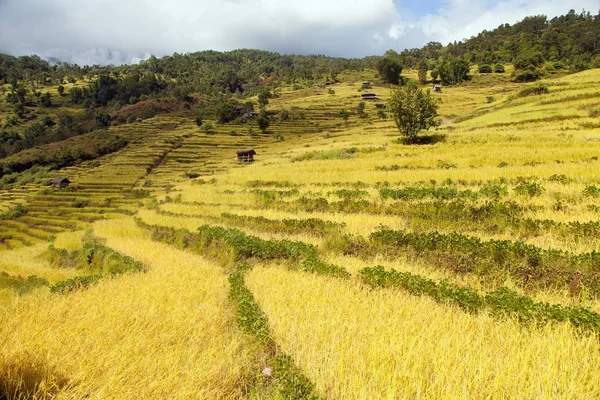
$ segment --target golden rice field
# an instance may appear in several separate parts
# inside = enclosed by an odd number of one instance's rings
[[[600,399],[600,150],[600,69],[546,80],[548,94],[520,96],[524,86],[511,83],[507,75],[493,78],[475,74],[473,82],[436,93],[442,125],[429,132],[431,144],[404,145],[389,114],[386,119],[368,102],[364,119],[356,115],[362,76],[348,76],[329,93],[327,89],[284,90],[268,104],[274,116],[268,134],[248,134],[255,122],[220,125],[207,134],[186,118],[166,116],[113,128],[131,140],[129,146],[98,161],[61,170],[74,181],[69,190],[50,190],[35,186],[0,193],[0,209],[10,209],[19,200],[27,212],[15,219],[0,222],[0,398],[74,399],[78,398],[317,399]],[[251,147],[258,152],[254,164],[237,164],[234,150]],[[373,89],[384,103],[391,93],[388,87],[376,84]],[[133,272],[121,272],[120,263],[145,266]],[[92,259],[103,251],[110,253],[99,268]],[[342,109],[353,112],[346,122],[339,116]],[[280,110],[288,111],[290,119],[277,119]]]

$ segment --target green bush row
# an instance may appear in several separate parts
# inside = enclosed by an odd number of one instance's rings
[[[66,294],[71,292],[80,290],[85,289],[97,283],[103,276],[97,275],[88,275],[86,276],[81,276],[69,279],[59,282],[55,284],[50,287],[50,292],[60,294]]]
[[[211,253],[211,249],[223,250],[225,245],[232,254],[234,261],[243,260],[249,258],[256,258],[264,260],[279,259],[288,259],[295,260],[317,255],[317,250],[315,246],[298,241],[282,240],[265,240],[255,236],[249,235],[237,229],[205,225],[198,228],[198,232],[194,233],[184,229],[178,229],[157,225],[147,224],[140,219],[136,219],[139,226],[150,231],[154,240],[175,245],[181,248],[189,248],[201,254]]]
[[[347,270],[342,267],[327,263],[317,257],[311,256],[301,261],[298,266],[298,270],[306,272],[317,273],[315,274],[332,276],[340,278],[349,278],[350,274]]]
[[[237,265],[234,272],[229,276],[230,292],[230,297],[236,306],[238,324],[242,330],[254,336],[258,343],[262,345],[268,356],[267,362],[273,364],[272,375],[276,381],[282,399],[297,400],[309,399],[316,400],[320,398],[315,392],[314,384],[307,378],[295,364],[291,356],[278,352],[277,345],[270,334],[267,317],[257,304],[252,293],[245,285],[244,274],[250,268],[247,264]]]
[[[10,220],[18,218],[27,214],[27,211],[25,207],[21,204],[17,204],[17,205],[1,213],[0,214],[0,220]]]
[[[400,288],[413,295],[428,296],[441,303],[453,303],[470,312],[476,312],[487,310],[494,316],[509,316],[517,318],[519,322],[524,323],[570,322],[576,327],[597,332],[600,330],[600,314],[583,307],[573,307],[537,302],[529,297],[521,295],[507,288],[503,287],[482,296],[471,288],[457,286],[445,281],[437,282],[414,274],[392,270],[386,271],[381,265],[373,268],[365,268],[359,272],[363,282],[373,287],[385,287]]]
[[[268,181],[256,180],[252,180],[247,182],[246,181],[246,186],[249,187],[253,188],[264,187],[274,187],[283,188],[294,187],[299,186],[299,185],[292,183],[288,181]]]
[[[351,276],[345,269],[322,261],[315,246],[298,241],[280,240],[266,240],[245,233],[236,229],[229,229],[204,225],[198,229],[198,233],[194,233],[184,229],[178,229],[157,225],[150,225],[138,218],[136,221],[141,228],[151,231],[152,239],[180,247],[189,249],[205,256],[213,256],[217,258],[229,258],[225,261],[242,261],[254,258],[264,260],[279,259],[293,261],[287,266],[291,269],[344,278]]]
[[[330,233],[338,231],[344,227],[346,223],[338,223],[315,218],[303,219],[286,219],[278,220],[270,219],[260,216],[256,217],[239,215],[228,213],[222,213],[221,218],[227,222],[238,225],[276,232],[281,232],[293,234],[302,233],[306,233],[318,236],[323,236]]]
[[[444,200],[463,199],[476,200],[482,196],[488,197],[496,200],[509,194],[506,186],[492,183],[487,183],[478,191],[468,190],[459,190],[453,187],[441,186],[443,187],[417,187],[413,186],[397,189],[386,188],[380,189],[380,197],[384,200],[388,199],[401,200],[418,200],[428,198],[432,198],[438,200]],[[542,195],[544,189],[540,183],[534,182],[524,182],[515,186],[514,190],[516,194],[530,197]]]
[[[19,276],[13,276],[3,271],[0,271],[0,288],[10,288],[14,290],[21,295],[29,293],[32,290],[41,287],[50,285],[48,281],[42,278],[38,277],[34,275],[28,276],[27,278]]]
[[[339,198],[344,199],[359,199],[363,197],[368,196],[369,193],[367,191],[359,189],[340,189],[328,192],[328,195],[333,195]]]
[[[593,251],[589,253],[575,254],[554,249],[544,249],[519,241],[497,240],[483,241],[479,238],[455,233],[445,234],[437,232],[408,232],[384,228],[371,234],[369,240],[375,251],[391,254],[411,252],[416,256],[434,264],[462,273],[474,273],[483,276],[505,271],[515,278],[522,286],[561,287],[572,278],[576,269],[581,270],[581,282],[596,295],[600,294],[600,252]]]
[[[267,205],[273,202],[280,200],[285,197],[295,196],[299,194],[299,190],[295,188],[287,190],[273,190],[253,189],[249,191],[256,196],[256,201],[260,204]]]
[[[49,256],[51,264],[58,267],[79,269],[85,271],[86,275],[77,277],[56,283],[50,287],[51,293],[56,293],[63,294],[88,287],[94,284],[106,276],[115,276],[126,274],[142,272],[146,270],[145,266],[131,257],[120,254],[112,249],[101,244],[95,239],[88,236],[83,244],[82,249],[69,252],[63,249],[57,249],[52,246],[49,249]]]
[[[582,222],[577,221],[563,222],[547,219],[538,219],[524,218],[525,211],[535,211],[539,206],[523,206],[513,201],[486,201],[481,204],[470,204],[460,200],[448,201],[437,200],[414,203],[397,202],[390,204],[378,204],[362,200],[344,200],[331,202],[324,198],[312,198],[302,197],[292,202],[280,202],[271,204],[271,207],[288,211],[295,211],[341,213],[363,213],[401,216],[415,229],[425,228],[449,229],[474,230],[492,233],[500,233],[511,232],[522,237],[537,236],[550,233],[569,239],[581,239],[600,238],[600,221]],[[492,187],[485,189],[492,191]]]
[[[235,270],[228,278],[230,286],[230,297],[237,306],[237,322],[241,329],[248,333],[252,334],[259,343],[263,345],[271,345],[273,340],[270,336],[267,318],[255,301],[254,297],[250,290],[245,286],[244,277],[245,272],[250,268],[246,263],[238,266]]]
[[[429,198],[433,198],[441,200],[445,200],[461,198],[476,199],[477,197],[477,193],[471,190],[464,190],[460,191],[455,188],[449,187],[407,187],[398,189],[384,188],[380,190],[380,195],[381,199],[407,200],[411,200]]]

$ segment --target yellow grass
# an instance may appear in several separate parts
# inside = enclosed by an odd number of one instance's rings
[[[64,296],[32,295],[28,302],[0,313],[0,382],[12,389],[24,377],[23,385],[31,389],[38,383],[39,394],[54,395],[58,398],[76,398],[153,399],[162,398],[233,399],[242,397],[243,381],[250,362],[251,348],[245,345],[236,331],[227,297],[227,281],[219,268],[194,255],[140,238],[139,232],[131,232],[133,237],[123,237],[125,220],[116,226],[106,222],[98,225],[98,232],[106,236],[108,245],[145,263],[151,268],[147,273],[106,280],[88,290]]]
[[[61,249],[65,249],[69,251],[75,250],[81,248],[82,240],[85,234],[85,231],[72,231],[70,232],[63,232],[57,235],[53,243],[54,247]]]
[[[0,271],[4,271],[10,275],[14,275],[26,277],[34,275],[47,280],[52,283],[71,278],[78,274],[73,270],[52,268],[44,255],[48,248],[48,244],[38,244],[38,245],[20,248],[15,250],[0,251]]]
[[[508,82],[511,68],[504,75],[476,75],[471,83],[437,92],[443,125],[429,133],[446,135],[445,142],[424,146],[408,146],[397,143],[399,132],[391,119],[379,120],[373,103],[367,104],[367,119],[352,115],[347,123],[338,116],[341,109],[353,111],[360,100],[360,81],[372,78],[375,92],[385,103],[391,88],[376,83],[371,69],[345,77],[346,83],[333,85],[335,96],[324,89],[283,90],[281,96],[270,100],[269,110],[289,109],[292,120],[287,124],[272,121],[271,134],[284,133],[285,141],[277,142],[273,134],[251,139],[247,134],[248,124],[217,126],[213,135],[202,134],[190,119],[166,116],[113,128],[132,140],[126,149],[100,159],[97,167],[74,166],[65,171],[81,184],[114,184],[112,195],[100,189],[91,196],[98,202],[108,196],[123,200],[122,190],[135,185],[163,200],[168,196],[176,202],[161,204],[160,209],[181,215],[167,216],[139,206],[151,199],[134,200],[118,207],[132,209],[145,222],[195,231],[202,224],[229,226],[218,218],[222,212],[275,219],[312,218],[345,223],[344,233],[366,237],[382,224],[392,229],[410,229],[410,221],[391,215],[289,212],[258,204],[247,182],[255,180],[292,182],[301,192],[286,202],[302,196],[338,199],[327,193],[360,181],[367,185],[368,201],[381,204],[380,187],[451,185],[455,188],[477,190],[488,181],[504,179],[509,193],[503,200],[540,208],[525,213],[525,218],[588,222],[598,222],[600,199],[582,195],[586,187],[599,184],[600,128],[590,112],[599,106],[595,95],[600,69],[546,81],[552,93],[524,98],[514,95],[525,86]],[[278,269],[255,267],[246,280],[266,314],[277,343],[294,359],[326,399],[414,398],[419,399],[507,398],[530,399],[600,399],[600,345],[597,339],[578,334],[569,324],[524,328],[513,320],[496,320],[485,314],[464,314],[460,309],[394,291],[365,289],[357,282],[356,273],[362,268],[379,264],[437,280],[446,279],[482,292],[492,289],[477,276],[455,274],[418,261],[377,258],[366,261],[331,252],[323,255],[325,261],[346,267],[354,276],[348,281],[323,278]],[[128,217],[95,222],[93,230],[108,246],[148,264],[150,272],[103,281],[90,289],[66,296],[50,296],[46,287],[18,298],[12,290],[0,289],[0,383],[15,388],[22,379],[27,388],[58,398],[243,398],[244,381],[253,364],[253,349],[234,326],[225,274],[218,267],[197,256],[154,242]],[[73,271],[50,268],[41,256],[47,243],[17,250],[0,251],[0,270],[16,275],[37,275],[54,282],[74,276]],[[529,244],[577,253],[600,249],[596,237],[577,239],[547,232],[522,238]],[[538,301],[586,306],[600,312],[599,300],[569,296],[566,289],[528,294]],[[353,148],[379,150],[346,158],[297,161],[305,154]],[[262,238],[293,239],[321,246],[324,239],[309,235],[272,234],[258,228],[239,228]],[[515,193],[516,177],[528,177],[543,184],[543,194],[532,198]],[[79,248],[83,231],[57,234],[54,246],[71,250]],[[254,146],[258,153],[255,164],[239,165],[232,159],[237,146]],[[492,233],[485,228],[467,228],[482,240],[516,238],[521,232]],[[183,145],[172,153],[148,175],[146,168],[178,137]],[[64,212],[58,205],[46,211],[72,221],[81,215],[99,216],[87,209]],[[185,176],[187,171],[200,171],[204,185]],[[565,184],[548,181],[552,175],[564,175],[570,180]],[[22,225],[5,226],[5,234],[16,234]],[[458,222],[439,231],[467,230]],[[508,277],[502,284],[523,293]],[[117,214],[108,211],[100,216],[113,219]],[[177,129],[163,129],[160,124],[175,124]],[[230,129],[244,136],[229,137]],[[395,165],[407,168],[384,171]]]
[[[258,268],[249,273],[246,280],[268,318],[276,340],[288,354],[292,355],[325,397],[340,399],[411,398],[427,399],[492,398],[536,399],[591,399],[600,396],[600,346],[594,337],[580,337],[567,325],[527,329],[510,320],[500,322],[484,314],[470,315],[452,307],[441,306],[426,298],[413,297],[386,290],[372,291],[352,283],[291,272],[275,268]]]

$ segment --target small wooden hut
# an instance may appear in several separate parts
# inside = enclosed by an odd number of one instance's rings
[[[256,153],[254,149],[240,149],[236,151],[237,155],[237,161],[240,162],[253,162],[255,158],[253,158]]]
[[[61,188],[59,189],[65,188],[70,185],[71,181],[68,178],[64,177],[57,177],[51,180],[51,185],[56,188]]]
[[[378,99],[376,94],[371,92],[364,92],[366,93],[362,93],[361,96],[363,100],[376,100]]]

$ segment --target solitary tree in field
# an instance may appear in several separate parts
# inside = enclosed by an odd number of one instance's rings
[[[392,94],[389,102],[388,107],[400,132],[410,140],[413,140],[418,134],[423,129],[427,130],[431,127],[437,125],[435,118],[438,115],[437,110],[437,105],[431,96],[429,90],[425,91],[419,88],[415,82],[410,82],[405,87],[396,89]]]

